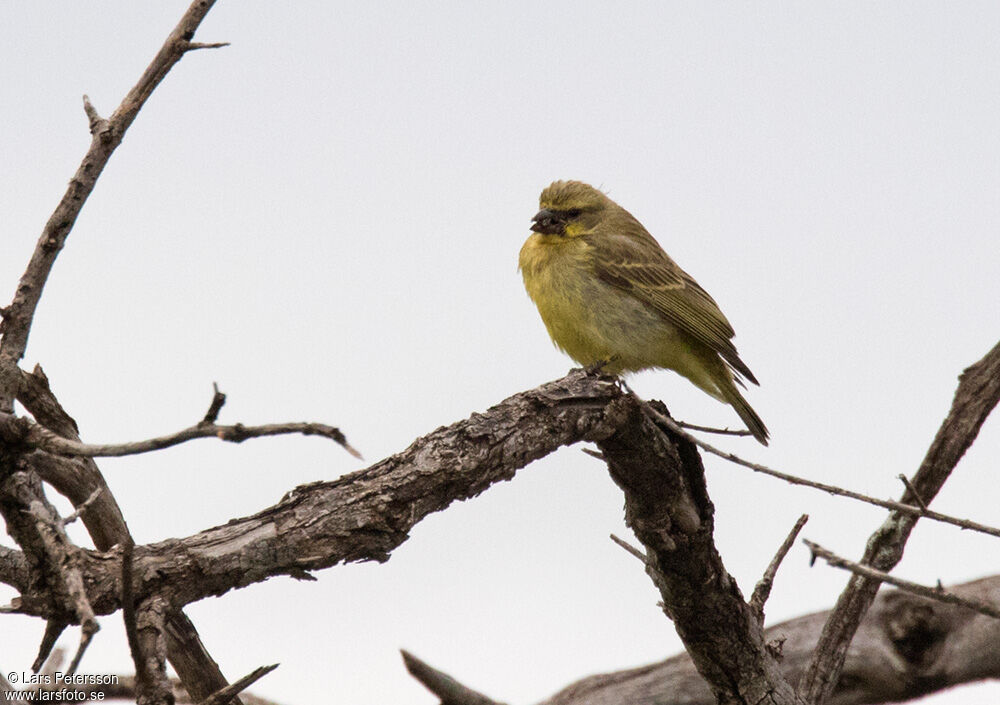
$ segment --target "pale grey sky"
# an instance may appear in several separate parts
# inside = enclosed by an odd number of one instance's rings
[[[404,448],[413,438],[565,372],[572,363],[553,348],[522,286],[515,264],[541,189],[556,178],[576,178],[599,185],[643,222],[669,253],[713,295],[735,327],[741,355],[762,382],[748,396],[773,433],[770,449],[736,439],[724,445],[786,471],[885,497],[899,495],[898,473],[914,471],[950,403],[958,373],[995,344],[1000,320],[1000,6],[992,2],[531,3],[223,2],[197,33],[200,41],[232,41],[231,48],[187,55],[156,92],[116,152],[54,269],[34,326],[25,364],[41,363],[89,442],[125,441],[178,429],[200,418],[215,380],[229,396],[224,421],[317,420],[339,425],[371,462]],[[402,669],[401,646],[493,697],[513,703],[533,703],[586,674],[653,662],[681,649],[647,576],[607,535],[624,533],[621,496],[600,464],[573,447],[524,469],[514,480],[423,521],[385,565],[352,565],[323,571],[315,584],[280,578],[188,608],[212,653],[233,679],[265,663],[282,662],[255,690],[283,703],[435,703]],[[7,3],[0,10],[7,31],[0,57],[4,135],[0,143],[0,211],[3,221],[0,300],[8,301],[35,241],[89,143],[80,95],[109,115],[186,7],[186,2]],[[101,463],[138,542],[185,535],[268,506],[296,484],[335,477],[363,466],[326,441],[286,437],[231,446],[204,440],[150,456]],[[747,592],[800,512],[812,515],[802,535],[849,556],[857,556],[883,512],[761,478],[712,458],[706,460],[720,551]],[[897,573],[920,582],[959,582],[998,571],[995,541],[922,522]],[[998,524],[1000,421],[993,417],[934,505],[940,510]],[[809,563],[805,548],[796,547],[782,568],[767,610],[772,623],[832,605],[847,576]],[[664,399],[676,417],[708,424],[736,424],[736,416],[670,372],[635,377],[641,395]],[[0,670],[27,669],[43,629],[37,620],[3,617]],[[106,618],[81,670],[94,673],[132,669],[119,617]],[[996,703],[1000,686],[987,684],[930,698],[935,705]]]

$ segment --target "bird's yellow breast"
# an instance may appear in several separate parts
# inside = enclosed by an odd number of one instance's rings
[[[520,267],[527,291],[537,308],[553,342],[580,364],[588,365],[603,361],[612,361],[606,368],[610,373],[664,365],[676,335],[676,330],[654,311],[633,297],[599,279],[594,272],[591,248],[584,238],[537,234],[528,238],[520,252]]]

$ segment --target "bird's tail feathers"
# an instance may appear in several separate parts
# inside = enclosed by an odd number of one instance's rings
[[[754,437],[762,444],[767,446],[769,433],[764,423],[734,385],[730,385],[729,389],[721,389],[726,402],[732,406]]]

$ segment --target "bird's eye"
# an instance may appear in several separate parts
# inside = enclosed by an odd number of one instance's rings
[[[577,217],[581,215],[582,211],[581,209],[576,208],[572,209],[566,211],[566,216],[571,219]]]

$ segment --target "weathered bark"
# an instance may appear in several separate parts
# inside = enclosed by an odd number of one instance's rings
[[[308,484],[292,490],[277,504],[261,512],[185,538],[134,547],[135,600],[157,593],[176,607],[277,575],[301,576],[305,572],[345,562],[388,559],[389,553],[408,538],[408,531],[417,521],[457,500],[476,496],[494,483],[511,479],[518,469],[568,443],[606,436],[611,430],[606,413],[611,400],[625,398],[615,381],[575,371],[565,378],[509,398],[485,412],[422,437],[403,452],[333,481]],[[99,615],[120,609],[121,546],[107,552],[83,551],[89,598]],[[46,594],[29,589],[21,595],[21,608],[28,613],[47,617]],[[22,574],[14,560],[9,567],[0,563],[0,581],[9,582]]]
[[[831,705],[902,702],[957,685],[1000,676],[1000,621],[960,608],[895,590],[882,592],[872,604],[847,652],[842,678],[827,702]],[[585,678],[544,701],[540,705],[711,705],[717,702],[686,653],[645,667]],[[767,629],[764,637],[770,641],[783,639],[781,668],[787,680],[794,683],[804,672],[830,611],[800,617]],[[949,588],[958,594],[1000,605],[1000,575]]]
[[[103,551],[132,540],[122,513],[99,468],[92,458],[54,456],[40,451],[35,451],[22,457],[23,463],[70,500],[76,508],[88,501],[95,491],[100,491],[81,518],[97,549]],[[205,648],[194,625],[182,610],[176,610],[168,616],[166,623],[168,658],[193,698],[199,701],[226,686],[227,682],[218,664]],[[78,426],[52,393],[47,378],[39,366],[32,373],[22,372],[18,399],[40,424],[68,439],[79,440]]]
[[[598,442],[615,482],[624,490],[626,502],[626,520],[646,549],[646,570],[661,593],[664,612],[674,621],[678,632],[699,673],[708,682],[718,702],[742,705],[791,704],[798,702],[792,687],[784,678],[772,653],[768,652],[760,623],[740,592],[735,580],[729,575],[714,544],[714,507],[708,495],[701,460],[694,444],[656,426],[641,404],[631,397],[617,404],[629,415],[612,436]]]
[[[84,108],[88,118],[92,140],[87,152],[70,182],[65,193],[43,229],[27,267],[19,282],[11,304],[1,310],[0,334],[0,412],[13,412],[13,400],[20,395],[23,372],[17,364],[24,354],[36,309],[51,269],[88,197],[92,192],[103,169],[148,98],[171,69],[188,51],[213,45],[196,44],[191,41],[198,27],[214,3],[214,0],[194,0],[139,79],[110,117],[102,119],[85,95]],[[200,699],[226,685],[226,680],[203,646],[193,625],[184,614],[178,613],[169,617],[169,647],[174,664],[189,690]],[[98,547],[110,548],[121,531],[118,525],[122,516],[109,492],[105,493],[92,513],[104,518],[89,520],[88,527]],[[22,449],[0,448],[0,474],[7,475],[21,464]],[[79,484],[93,489],[105,483],[91,461],[90,479]],[[91,494],[79,498],[75,481],[67,481],[66,493],[77,506]]]
[[[912,477],[901,501],[906,504],[927,506],[937,494],[963,455],[975,440],[982,425],[1000,400],[1000,343],[997,343],[983,358],[963,371],[951,406],[916,473]],[[808,668],[803,675],[799,690],[806,703],[825,703],[839,681],[841,665],[858,625],[872,602],[881,584],[878,579],[854,574],[839,598],[824,628]],[[893,511],[868,540],[860,563],[885,573],[891,571],[902,558],[905,544],[920,516]]]
[[[848,650],[841,680],[828,701],[829,705],[858,705],[907,701],[957,685],[1000,676],[1000,621],[951,605],[893,590],[882,592],[873,603]],[[718,701],[686,652],[658,663],[581,679],[538,704],[542,705],[714,705]],[[765,630],[765,640],[781,647],[780,667],[787,681],[794,682],[803,674],[830,611],[795,618]],[[411,673],[448,705],[477,705],[496,703],[410,655],[407,664]],[[961,596],[1000,605],[1000,574],[949,588]],[[466,692],[474,694],[468,698],[461,697]]]
[[[690,444],[665,433],[648,416],[642,402],[622,391],[615,380],[577,370],[560,380],[514,396],[486,411],[420,438],[406,450],[371,467],[333,481],[301,486],[268,510],[183,539],[136,547],[133,554],[133,593],[136,603],[155,596],[174,608],[281,574],[295,575],[345,562],[387,559],[417,521],[457,500],[475,496],[496,482],[511,479],[518,469],[564,445],[583,440],[598,442],[616,480],[626,492],[627,518],[650,554],[649,569],[664,597],[664,604],[716,690],[734,702],[795,702],[764,645],[758,624],[724,568],[712,542],[712,507],[706,493],[699,456]],[[97,613],[106,614],[121,608],[121,547],[105,553],[83,552],[81,563],[91,604]],[[48,617],[47,593],[29,588],[19,601],[23,612]]]

